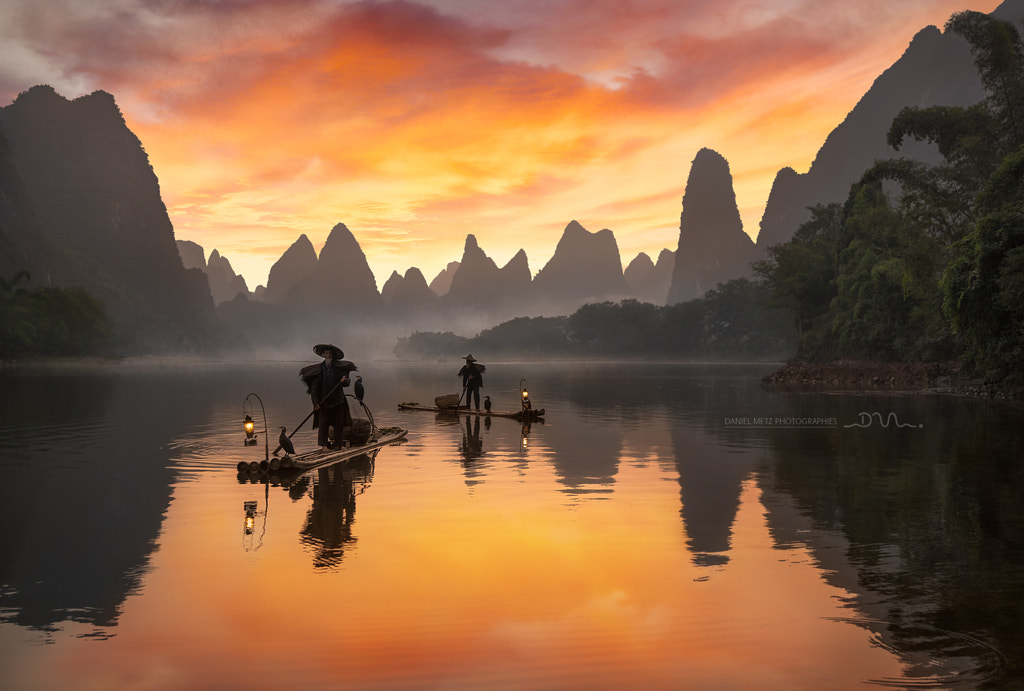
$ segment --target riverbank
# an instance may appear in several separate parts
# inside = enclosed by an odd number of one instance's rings
[[[828,363],[791,362],[761,380],[766,384],[783,391],[816,390],[840,390],[845,391],[870,390],[949,393],[1004,398],[1024,398],[1024,387],[1011,385],[1004,382],[994,383],[966,374],[960,362],[897,363],[842,360]]]

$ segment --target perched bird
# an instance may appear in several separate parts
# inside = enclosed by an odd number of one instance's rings
[[[363,402],[364,393],[365,393],[363,384],[361,376],[357,375],[355,384],[354,385],[354,393],[357,400],[361,403]]]
[[[485,396],[484,399],[484,407],[485,411],[490,412],[491,410],[491,402],[489,396]]]
[[[288,454],[294,454],[295,450],[294,446],[289,438],[286,434],[286,426],[280,426],[281,432],[279,436],[279,443],[282,449]]]

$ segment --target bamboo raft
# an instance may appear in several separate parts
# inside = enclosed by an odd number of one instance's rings
[[[408,434],[406,429],[395,427],[380,430],[377,436],[370,436],[364,443],[323,451],[319,449],[303,453],[287,454],[279,458],[275,456],[263,461],[237,464],[239,473],[273,471],[292,473],[303,473],[330,464],[356,457],[372,450],[401,441]]]
[[[524,422],[542,421],[546,409],[529,409],[517,411],[482,410],[474,409],[464,406],[453,407],[427,406],[414,402],[403,402],[398,404],[399,410],[424,411],[445,414],[468,415],[475,415],[483,417],[499,417],[515,419]]]

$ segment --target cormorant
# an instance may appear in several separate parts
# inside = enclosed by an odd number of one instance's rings
[[[490,412],[491,410],[491,402],[489,396],[485,396],[484,399],[484,407],[485,411]]]
[[[354,393],[357,400],[362,404],[365,391],[364,393],[364,388],[361,377],[357,375],[355,384],[354,385]]]
[[[280,426],[281,432],[279,436],[279,443],[282,449],[288,454],[295,454],[295,450],[294,446],[289,438],[286,434],[286,426]]]

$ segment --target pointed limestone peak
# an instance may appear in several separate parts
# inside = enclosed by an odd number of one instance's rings
[[[312,302],[336,302],[340,296],[345,296],[346,303],[357,309],[370,308],[379,302],[380,295],[377,291],[376,281],[365,255],[353,233],[342,223],[338,223],[331,230],[320,252],[319,259],[311,276],[300,283],[303,288],[303,295]]]
[[[458,261],[452,261],[447,264],[445,268],[440,271],[430,283],[429,287],[436,295],[441,296],[445,295],[449,291],[454,276],[460,264]]]
[[[393,297],[393,304],[399,308],[421,308],[426,305],[433,305],[438,299],[437,295],[429,288],[421,271],[415,267],[411,267],[406,272],[404,276],[398,284],[397,289]]]
[[[308,237],[303,233],[283,254],[274,264],[270,270],[264,296],[266,302],[277,303],[282,302],[295,285],[307,276],[311,275],[315,269],[318,262],[316,251]]]
[[[703,148],[697,154],[692,163],[683,198],[679,240],[668,298],[669,304],[698,298],[722,282],[750,274],[749,265],[754,256],[754,243],[743,230],[728,163],[724,157],[711,149]]]
[[[381,296],[385,304],[391,304],[395,296],[404,280],[402,276],[398,272],[393,270],[391,274],[381,289]]]
[[[609,299],[621,295],[625,289],[621,261],[617,243],[611,230],[607,228],[592,234],[575,220],[567,225],[552,257],[538,273],[534,280],[534,286],[542,298],[577,301],[584,299]]]
[[[463,258],[454,274],[450,288],[446,295],[447,300],[456,302],[477,303],[491,298],[497,284],[500,271],[494,261],[480,248],[474,235],[468,234],[466,240]]]
[[[655,266],[649,255],[644,252],[640,252],[627,266],[624,272],[624,279],[628,287],[634,289],[650,276],[654,272]]]

